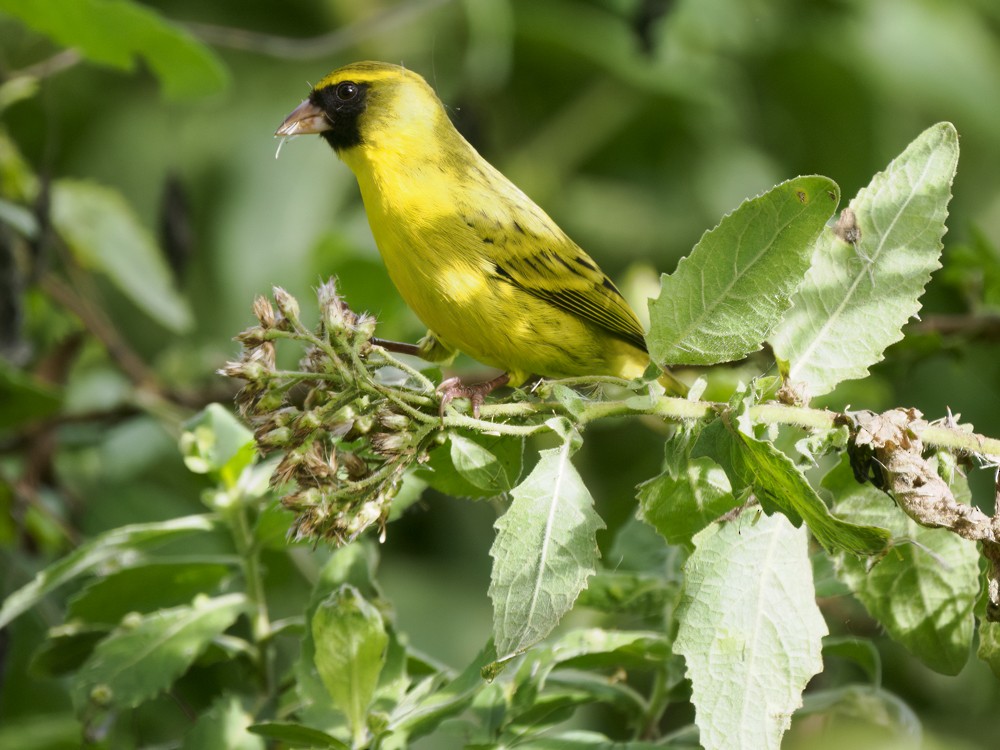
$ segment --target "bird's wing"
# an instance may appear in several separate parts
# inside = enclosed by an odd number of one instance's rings
[[[602,328],[611,334],[646,352],[646,347],[642,325],[615,285],[586,253],[565,236],[537,236],[521,230],[511,235],[494,263],[497,276],[530,294]]]

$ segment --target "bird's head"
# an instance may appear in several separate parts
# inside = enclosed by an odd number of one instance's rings
[[[429,139],[435,130],[448,121],[440,100],[422,77],[400,66],[378,62],[359,62],[337,69],[318,82],[304,101],[288,115],[274,135],[287,137],[308,134],[319,134],[340,154],[353,149],[385,148],[392,139]]]

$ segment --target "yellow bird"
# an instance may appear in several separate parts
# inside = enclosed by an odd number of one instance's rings
[[[458,350],[505,373],[489,382],[467,385],[453,377],[441,385],[442,409],[454,397],[468,397],[477,416],[485,395],[503,384],[519,385],[533,375],[552,377],[607,375],[631,378],[641,375],[649,363],[642,325],[612,281],[534,202],[490,164],[455,129],[435,92],[420,75],[394,64],[361,61],[338,69],[323,78],[275,131],[278,136],[320,134],[356,176],[374,238],[390,277],[404,300],[430,330],[418,346],[374,340],[392,351],[414,354],[430,361],[448,361]]]

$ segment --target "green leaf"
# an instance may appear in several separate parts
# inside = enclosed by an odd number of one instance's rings
[[[365,600],[356,588],[345,583],[321,603],[312,617],[311,625],[317,670],[335,706],[347,716],[357,746],[365,738],[367,713],[384,663],[388,637],[381,615],[377,609]]]
[[[272,721],[250,725],[249,731],[264,737],[295,747],[326,747],[338,750],[350,750],[349,745],[326,733],[313,728],[292,722]]]
[[[741,431],[731,430],[720,418],[703,430],[693,451],[693,456],[708,455],[722,465],[730,479],[735,493],[752,491],[768,514],[778,509],[797,527],[804,519],[815,538],[828,550],[845,550],[858,555],[876,554],[885,548],[890,536],[885,529],[848,522],[834,516],[792,461],[770,443],[752,438]]]
[[[431,452],[428,461],[418,469],[417,476],[440,492],[456,497],[483,498],[496,496],[512,489],[520,478],[523,462],[524,441],[521,437],[487,435],[470,431],[454,431],[449,434],[448,447],[442,446]]]
[[[823,642],[824,663],[829,656],[842,658],[858,665],[866,674],[876,687],[880,685],[882,672],[881,657],[877,647],[873,641],[869,639],[844,636],[827,636]]]
[[[702,456],[684,461],[668,461],[667,467],[660,475],[639,485],[637,517],[649,524],[670,543],[690,547],[693,535],[736,505],[729,480],[724,470],[710,458]],[[675,437],[666,441],[666,452],[686,450]]]
[[[793,528],[786,518],[776,515],[753,522],[745,516],[728,523],[710,526],[694,537],[695,549],[685,566],[685,590],[678,617],[680,625],[674,648],[686,660],[701,743],[705,750],[743,748],[762,750],[779,747],[782,734],[788,729],[792,712],[801,705],[801,694],[810,678],[822,670],[821,647],[827,628],[815,600],[806,533]]]
[[[185,423],[180,442],[180,448],[185,464],[190,471],[201,474],[210,473],[217,474],[227,487],[234,487],[243,470],[253,462],[256,456],[253,435],[229,410],[217,403],[212,403]]]
[[[68,609],[68,618],[76,618],[92,623],[116,624],[129,612],[149,613],[154,610],[189,602],[197,593],[208,593],[216,589],[223,579],[232,573],[239,562],[234,558],[232,566],[219,563],[201,563],[187,559],[141,564],[112,573],[93,582],[71,600]]]
[[[854,728],[863,727],[870,730],[861,735],[866,740],[861,746],[864,750],[890,748],[906,749],[926,747],[920,721],[913,709],[897,696],[883,689],[862,685],[851,686],[810,691],[804,696],[803,707],[795,716],[819,716],[825,729],[841,726]],[[842,743],[834,743],[829,748],[840,747]]]
[[[9,366],[4,360],[0,358],[0,430],[15,428],[26,423],[43,419],[57,412],[62,403],[62,395],[50,385],[34,378],[28,374]]]
[[[962,539],[948,530],[924,528],[902,513],[887,495],[874,487],[857,483],[847,457],[823,479],[823,485],[836,497],[836,511],[857,522],[878,524],[890,530],[897,543],[869,570],[865,562],[846,556],[838,557],[838,573],[868,611],[886,630],[889,635],[932,669],[948,675],[957,674],[969,658],[974,629],[974,605],[980,589],[978,554],[975,543]]]
[[[672,746],[660,742],[630,741],[616,741],[596,732],[581,730],[573,730],[565,732],[535,736],[520,737],[510,746],[515,746],[519,750],[663,750]]]
[[[12,715],[6,716],[0,726],[0,747],[39,750],[70,750],[80,747],[80,724],[69,712],[55,713],[44,712],[18,716]]]
[[[134,70],[139,57],[147,64],[159,80],[167,96],[174,99],[189,98],[218,92],[227,85],[227,73],[219,58],[205,45],[199,42],[184,29],[167,21],[151,8],[124,0],[46,0],[42,2],[24,2],[20,0],[0,0],[0,12],[16,17],[29,27],[60,44],[77,50],[89,60],[123,70]]]
[[[214,638],[226,630],[248,606],[244,594],[230,594],[212,599],[199,595],[191,605],[161,610],[128,622],[99,644],[77,674],[72,687],[72,696],[77,712],[83,714],[92,704],[100,707],[134,708],[165,690],[185,671]]]
[[[151,545],[163,543],[179,536],[197,532],[205,532],[214,529],[214,523],[211,517],[206,515],[194,515],[155,523],[128,525],[114,529],[91,540],[37,574],[33,580],[9,596],[0,608],[0,628],[34,605],[43,597],[59,586],[81,575],[92,572],[100,565],[117,559],[125,552],[130,552]]]
[[[526,649],[546,636],[571,607],[595,569],[599,555],[596,542],[596,531],[605,526],[593,509],[593,499],[570,460],[579,440],[567,434],[561,447],[542,451],[538,463],[527,479],[513,490],[511,507],[496,523],[497,535],[490,551],[494,561],[489,592],[494,608],[494,636],[498,655],[501,660]]]
[[[938,268],[948,204],[959,153],[957,132],[950,123],[939,123],[923,133],[849,204],[861,237],[854,246],[828,227],[818,239],[812,266],[793,301],[795,305],[769,339],[778,359],[787,364],[786,380],[812,396],[826,394],[842,381],[866,376],[870,366],[882,360],[885,348],[902,338],[901,327],[920,310],[919,299],[933,271]]]
[[[81,265],[106,275],[111,282],[138,307],[159,323],[172,331],[179,333],[189,330],[194,322],[186,301],[175,288],[170,271],[156,243],[120,193],[110,188],[90,182],[64,179],[55,182],[52,191],[52,222]]]
[[[445,719],[461,714],[470,705],[478,691],[488,684],[481,676],[483,668],[496,661],[496,650],[489,642],[458,676],[443,686],[430,693],[414,705],[404,702],[394,711],[390,721],[390,729],[402,732],[411,740],[424,736],[435,730]]]
[[[217,699],[209,710],[201,715],[185,736],[182,750],[265,750],[265,744],[261,738],[247,731],[252,722],[252,717],[243,707],[239,699],[235,695],[223,694]]]
[[[107,626],[95,626],[72,622],[49,631],[47,638],[33,655],[30,664],[30,673],[35,676],[54,677],[65,675],[75,671],[89,658],[97,644],[107,636],[111,628]]]
[[[662,276],[660,296],[649,304],[651,327],[647,342],[652,359],[659,364],[708,364],[737,360],[758,349],[791,304],[790,299],[808,270],[814,241],[839,203],[838,185],[825,177],[811,176],[792,179],[743,204],[702,237],[689,256],[680,262],[674,274]]]
[[[980,623],[979,644],[977,652],[977,657],[988,665],[996,678],[1000,679],[1000,623],[983,621]]]

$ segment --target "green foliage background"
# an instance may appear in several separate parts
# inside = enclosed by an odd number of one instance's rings
[[[775,1],[501,0],[362,2],[355,0],[205,3],[165,0],[143,4],[188,31],[117,55],[99,42],[92,58],[36,80],[37,90],[0,87],[0,125],[38,175],[98,182],[122,193],[146,230],[156,235],[164,223],[165,196],[181,194],[189,233],[175,279],[194,324],[153,318],[137,298],[173,282],[164,264],[122,274],[115,259],[94,260],[83,293],[106,311],[114,326],[157,376],[157,388],[183,395],[184,406],[230,397],[232,387],[212,373],[237,350],[230,337],[249,322],[249,301],[277,283],[305,302],[319,280],[335,274],[352,308],[377,314],[382,337],[415,340],[423,331],[391,287],[373,246],[353,177],[318,138],[286,143],[277,161],[271,133],[317,78],[341,64],[363,58],[401,62],[429,78],[470,140],[556,219],[616,279],[641,314],[663,271],[671,271],[705,231],[744,199],[798,174],[828,174],[850,197],[927,125],[951,120],[961,135],[963,156],[953,190],[943,264],[924,296],[923,319],[865,380],[845,383],[822,401],[835,409],[916,406],[931,419],[958,412],[982,434],[1000,436],[1000,363],[995,316],[1000,314],[1000,127],[1000,6],[990,0]],[[22,301],[20,322],[5,328],[0,398],[0,440],[0,549],[4,596],[81,540],[124,524],[168,519],[202,511],[199,495],[210,487],[183,465],[170,422],[88,335],[55,390],[31,384],[36,402],[7,382],[33,372],[78,325],[33,278],[1,292]],[[470,663],[490,629],[489,573],[496,505],[459,501],[428,490],[421,503],[389,528],[378,579],[412,645],[454,668]],[[882,652],[885,685],[916,709],[926,729],[946,747],[987,747],[1000,730],[1000,687],[984,664],[973,659],[957,677],[935,675],[874,631],[862,608],[834,596],[825,611],[846,633],[875,638]],[[609,529],[598,534],[608,568],[615,566],[614,534],[635,514],[633,487],[659,472],[663,452],[657,441],[636,440],[634,423],[593,425],[575,461]],[[0,724],[47,716],[53,733],[70,714],[70,697],[57,681],[30,677],[27,660],[48,627],[61,621],[61,600],[54,599],[11,626],[0,688]],[[315,576],[328,552],[303,546],[285,555],[278,516],[274,549],[264,557],[273,619],[300,614],[309,593],[298,572]],[[61,50],[17,20],[17,2],[0,2],[0,74],[31,89],[18,74]],[[18,412],[100,415],[60,426],[56,448],[35,465]],[[711,396],[725,399],[733,383],[761,372],[753,359],[713,378]],[[185,721],[182,707],[162,697],[150,713],[152,725]],[[973,315],[994,323],[940,335],[941,324]],[[613,733],[614,717],[597,711],[580,720]],[[54,6],[78,7],[86,24],[103,4],[65,1]],[[155,52],[157,59],[123,71],[134,52]],[[205,39],[214,52],[191,56],[190,37]],[[65,260],[54,253],[44,265],[58,275]],[[983,471],[972,479],[980,496],[991,480]],[[204,551],[228,551],[221,537]],[[455,620],[442,628],[441,612],[454,613]],[[837,680],[836,666],[820,679]]]

